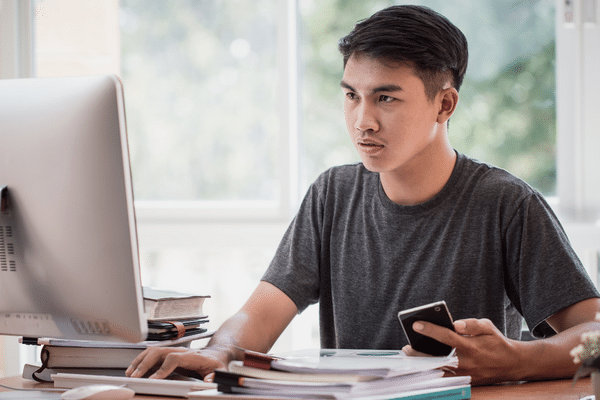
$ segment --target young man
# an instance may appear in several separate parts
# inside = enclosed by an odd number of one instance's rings
[[[448,140],[448,122],[458,103],[458,93],[467,65],[467,44],[464,35],[444,17],[426,8],[414,6],[392,6],[361,22],[339,45],[344,58],[344,74],[341,84],[345,97],[344,113],[349,134],[363,163],[332,168],[320,176],[311,187],[262,281],[242,309],[221,327],[206,348],[193,351],[178,349],[151,349],[135,359],[127,374],[138,378],[155,366],[161,367],[152,377],[163,378],[176,368],[190,369],[204,377],[241,355],[240,348],[266,352],[297,313],[313,303],[320,302],[321,345],[325,348],[402,348],[409,354],[416,354],[407,344],[396,316],[400,310],[445,299],[455,319],[455,332],[423,322],[416,322],[414,328],[455,348],[459,359],[458,374],[472,375],[473,384],[572,376],[576,368],[569,354],[584,331],[600,328],[593,318],[600,309],[599,295],[582,268],[554,214],[538,192],[503,170],[478,162],[454,151]],[[523,316],[540,340],[519,342]]]

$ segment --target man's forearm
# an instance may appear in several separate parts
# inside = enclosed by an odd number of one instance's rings
[[[523,351],[523,361],[515,370],[514,380],[536,380],[566,378],[572,378],[580,364],[575,364],[571,355],[570,351],[581,343],[581,338],[582,334],[589,331],[600,330],[600,323],[594,322],[589,322],[575,326],[546,339],[534,340],[519,343]]]
[[[227,365],[229,361],[242,358],[244,349],[262,352],[268,352],[282,332],[286,328],[298,311],[294,303],[282,292],[274,286],[265,282],[260,282],[258,286],[241,310],[227,320],[215,333],[207,345],[207,349],[218,351],[218,357]]]
[[[256,334],[258,330],[254,328],[248,316],[242,310],[228,319],[214,334],[204,350],[214,350],[225,366],[232,360],[241,359],[243,355],[243,349],[249,349],[263,352],[268,351],[268,343],[264,343],[264,338]]]

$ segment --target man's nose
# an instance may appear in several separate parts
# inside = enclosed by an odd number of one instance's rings
[[[363,132],[371,130],[373,131],[377,131],[379,126],[376,112],[375,108],[365,102],[359,106],[357,110],[355,125],[354,127],[358,130]]]

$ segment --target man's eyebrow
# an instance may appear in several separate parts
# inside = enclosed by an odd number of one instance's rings
[[[341,87],[349,90],[354,92],[355,90],[355,89],[344,81],[342,80],[340,84]]]
[[[379,86],[375,88],[370,92],[374,94],[382,92],[394,92],[403,91],[402,87],[392,84],[388,84],[390,85],[385,85]],[[340,84],[342,88],[345,88],[351,91],[355,92],[356,90],[350,85],[344,81],[342,80]]]
[[[372,93],[387,92],[392,92],[403,91],[402,87],[392,84],[388,84],[390,85],[384,85],[377,87],[372,90]]]

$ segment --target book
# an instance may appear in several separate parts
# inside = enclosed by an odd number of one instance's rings
[[[297,373],[281,371],[270,369],[259,368],[245,365],[243,361],[234,361],[229,362],[228,371],[241,375],[254,378],[274,380],[297,381],[330,382],[360,382],[378,379],[377,377],[346,373]]]
[[[323,398],[349,399],[434,398],[453,398],[457,399],[470,398],[470,377],[464,376],[444,377],[444,368],[455,367],[458,361],[456,356],[442,357],[409,357],[398,351],[342,350],[323,349],[318,351],[293,353],[285,357],[245,352],[244,361],[232,361],[228,367],[228,371],[216,370],[214,378],[219,393],[214,393],[214,397],[232,396],[258,396],[264,398],[306,398],[310,399]],[[198,398],[205,398],[208,393],[198,394]]]
[[[114,347],[73,347],[63,346],[43,345],[41,352],[41,358],[42,364],[48,368],[117,368],[126,369],[137,356],[148,347],[146,346]]]
[[[203,333],[207,331],[207,329],[199,326],[208,322],[208,318],[192,318],[187,319],[168,321],[156,321],[158,320],[148,321],[148,330],[147,341],[161,341],[173,339],[177,339],[188,336]]]
[[[220,390],[226,392],[254,394],[279,393],[293,393],[297,395],[319,395],[333,393],[350,397],[357,397],[379,395],[386,395],[392,393],[398,393],[406,391],[423,390],[434,388],[470,385],[470,377],[461,376],[449,377],[443,377],[445,371],[439,370],[428,370],[386,378],[381,378],[364,382],[345,382],[341,381],[333,382],[306,380],[289,381],[285,380],[272,380],[246,377],[235,373],[216,369],[214,379]]]
[[[203,310],[203,305],[206,298],[210,298],[210,296],[193,294],[155,288],[147,286],[143,286],[143,292],[144,304],[146,316],[149,321],[155,320],[184,319],[206,317]]]
[[[230,391],[236,387],[246,389],[245,392],[252,392],[256,389],[298,393],[303,394],[343,393],[355,395],[364,394],[386,393],[390,391],[398,392],[400,387],[403,390],[413,390],[431,387],[453,386],[470,383],[470,377],[459,377],[443,378],[444,370],[427,370],[404,375],[395,376],[390,378],[381,378],[362,382],[342,381],[329,382],[309,379],[301,380],[274,380],[253,378],[222,370],[215,370],[214,382],[220,385],[226,391]]]
[[[73,347],[75,348],[100,347],[108,347],[121,348],[159,346],[188,346],[192,341],[210,337],[215,331],[208,331],[203,333],[182,338],[162,341],[145,341],[136,343],[124,342],[94,341],[96,340],[80,340],[57,338],[48,338],[44,337],[40,338],[36,338],[32,343],[31,341],[25,342],[22,337],[20,340],[23,344],[44,346],[45,345]]]
[[[42,369],[42,366],[38,364],[29,364],[25,363],[23,368],[22,375],[23,378],[29,380],[35,380],[39,382],[51,382],[52,380],[51,375],[59,373],[83,374],[88,375],[97,375],[112,376],[125,377],[125,369],[103,368],[46,368]]]
[[[406,392],[396,395],[395,394],[387,395],[357,397],[353,400],[462,400],[471,398],[471,389],[470,385],[462,385],[464,386],[447,387],[443,388],[418,390]]]
[[[367,376],[388,377],[402,375],[420,371],[453,367],[458,367],[458,360],[457,356],[435,357],[408,357],[403,354],[390,355],[382,351],[354,350],[320,350],[317,356],[307,353],[274,359],[270,364],[271,368],[287,372],[306,373],[345,373],[358,374]]]
[[[458,359],[453,355],[442,357],[408,357],[400,350],[372,350],[350,349],[309,349],[283,353],[276,355],[265,354],[247,350],[244,350],[243,365],[268,370],[276,369],[288,372],[313,373],[325,373],[358,374],[382,377],[395,374],[407,373],[414,371],[444,367],[457,367]]]
[[[107,372],[107,370],[122,370],[124,376],[124,370],[130,365],[134,358],[147,348],[153,346],[189,346],[191,341],[209,337],[215,332],[207,331],[202,333],[186,336],[175,340],[155,341],[147,341],[135,343],[75,340],[52,338],[39,338],[35,344],[42,346],[41,355],[42,365],[32,373],[27,373],[35,380],[48,380],[40,377],[46,368],[58,370],[67,369],[90,369],[96,371],[100,374],[121,375],[118,371]]]
[[[352,400],[463,400],[471,398],[471,388],[469,384],[462,386],[448,387],[420,390],[416,390],[399,393],[393,393],[386,395],[369,396],[359,397],[351,397]],[[270,393],[264,394],[232,393],[223,392],[216,389],[207,389],[209,390],[196,391],[187,393],[186,398],[193,400],[279,400],[302,399],[330,399],[341,400],[347,397],[334,394],[312,395],[281,394],[281,393],[274,394]]]
[[[197,328],[204,324],[208,322],[208,318],[191,318],[187,319],[172,321],[156,321],[156,320],[148,322],[148,332],[154,334],[178,331],[177,325],[180,325],[186,330]]]

